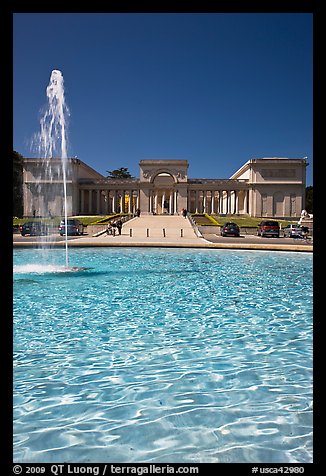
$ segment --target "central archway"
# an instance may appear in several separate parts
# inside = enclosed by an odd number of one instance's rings
[[[154,214],[173,214],[175,209],[174,184],[175,182],[173,177],[170,173],[166,172],[160,172],[154,177],[153,182],[154,186],[153,195],[152,200],[153,198],[152,209]]]

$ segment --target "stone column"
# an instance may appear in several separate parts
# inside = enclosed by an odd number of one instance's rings
[[[186,209],[188,205],[188,193],[187,186],[188,185],[179,183],[178,185],[177,194],[177,210]]]
[[[96,190],[96,214],[100,214],[100,190]]]
[[[248,199],[248,203],[249,215],[252,216],[261,216],[257,214],[256,207],[256,191],[252,189],[249,190]]]
[[[148,209],[150,214],[154,213],[153,212],[153,202],[152,204],[153,198],[153,191],[151,190],[149,190],[148,199],[149,200],[148,205]]]
[[[191,199],[192,195],[190,190],[188,190],[187,197],[187,209],[190,213],[191,209]]]
[[[161,204],[162,210],[162,215],[164,213],[164,209],[165,195],[165,190],[162,195],[162,206]]]
[[[221,206],[222,210],[221,213],[223,214],[227,213],[225,212],[226,208],[225,204],[226,198],[226,192],[224,189],[222,192],[222,202]]]
[[[175,189],[174,194],[174,214],[177,214],[177,192]]]
[[[239,214],[239,191],[235,191],[235,214]]]
[[[138,203],[138,207],[141,211],[141,213],[147,215],[149,212],[149,189],[147,188],[143,188],[145,189],[139,189]]]
[[[215,192],[213,191],[211,191],[211,214],[214,214],[215,213],[214,209],[215,211],[215,203],[214,205],[215,197]]]
[[[88,200],[88,213],[91,214],[92,212],[92,191],[90,188],[88,191],[89,195]]]
[[[157,190],[155,189],[153,190],[152,191],[152,212],[153,214],[157,213],[157,203],[158,199],[157,194]]]
[[[207,212],[206,208],[207,192],[205,191],[203,191],[203,213],[206,213]]]
[[[116,192],[114,189],[112,197],[112,213],[116,213]]]
[[[108,214],[112,213],[112,207],[111,196],[111,192],[109,189],[107,193],[108,201]]]
[[[169,206],[169,214],[172,215],[173,213],[173,192],[171,191],[170,190]]]
[[[129,196],[128,203],[128,213],[131,214],[132,208],[132,190],[129,190],[128,193],[128,198]]]
[[[80,191],[80,214],[83,214],[84,212],[84,191],[82,188]]]
[[[156,213],[157,213],[158,199],[158,194],[156,190],[154,197],[154,208],[153,212]]]
[[[109,193],[106,189],[104,197],[105,208],[104,212],[107,216],[108,215],[109,199]]]

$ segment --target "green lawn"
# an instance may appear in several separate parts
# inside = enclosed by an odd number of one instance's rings
[[[70,216],[67,218],[75,218],[80,220],[84,226],[98,224],[106,224],[110,219],[120,216],[124,216],[128,214],[112,214],[110,215],[98,215],[90,216],[92,215],[82,216]],[[45,218],[19,218],[15,217],[13,220],[13,226],[18,227],[25,223],[29,221],[41,221],[53,227],[57,227],[60,225],[60,221],[65,218],[60,216],[59,217]]]
[[[234,222],[238,224],[240,228],[243,227],[248,227],[256,228],[263,219],[269,220],[267,219],[273,220],[273,218],[267,218],[244,216],[234,215],[222,216],[218,215],[200,214],[191,214],[196,224],[202,226],[222,226],[228,222]],[[276,220],[281,224],[283,228],[290,223],[297,223],[298,220],[288,221],[290,220]]]
[[[226,216],[203,214],[191,214],[196,224],[196,225],[209,226],[222,226],[227,222],[234,222],[238,224],[240,228],[243,227],[257,227],[262,220],[262,218],[256,218],[248,216],[230,215]],[[129,214],[112,214],[110,215],[98,215],[74,216],[68,218],[76,218],[80,220],[84,226],[99,224],[105,224],[109,221],[119,216],[126,216]],[[43,218],[15,218],[13,220],[13,226],[18,227],[28,221],[42,221],[54,227],[58,227],[63,217]],[[276,220],[281,224],[283,228],[290,223],[297,223],[298,220],[289,221],[287,220]]]

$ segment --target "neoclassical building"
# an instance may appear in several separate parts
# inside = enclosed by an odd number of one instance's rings
[[[247,214],[254,217],[298,218],[305,206],[306,169],[307,163],[305,158],[258,158],[249,160],[228,179],[188,178],[188,160],[140,160],[140,174],[138,179],[114,179],[105,177],[77,158],[68,159],[66,178],[66,190],[68,215],[98,215],[122,212],[133,214],[138,207],[142,214],[179,214],[184,207],[191,213],[230,214]],[[49,160],[25,158],[23,166],[24,216],[64,215],[62,163],[61,159],[49,159]]]

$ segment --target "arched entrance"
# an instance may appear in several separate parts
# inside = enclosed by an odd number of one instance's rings
[[[154,214],[171,214],[175,213],[176,209],[176,199],[174,191],[174,180],[173,176],[169,173],[165,172],[159,172],[155,177],[153,181],[154,187],[152,198],[152,209]]]

